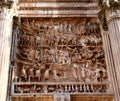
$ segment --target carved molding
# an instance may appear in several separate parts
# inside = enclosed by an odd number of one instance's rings
[[[43,2],[47,2],[45,3],[50,2],[56,2],[54,3],[63,2],[67,2],[65,3],[70,2],[86,2],[84,3],[88,2],[86,3],[90,2],[88,3],[93,2],[98,2],[98,0],[40,0],[42,1],[38,0],[19,0],[20,3],[32,3]]]
[[[48,2],[44,2],[47,0],[39,1],[40,2],[36,1],[32,0],[33,1],[29,0],[26,0],[28,1],[20,1],[19,6],[20,6],[19,15],[20,16],[24,17],[28,16],[35,17],[60,17],[58,16],[63,17],[73,17],[77,16],[82,17],[80,16],[84,17],[82,16],[87,17],[89,17],[94,16],[92,17],[97,17],[98,11],[99,13],[98,2],[92,0],[88,1],[90,0],[86,1],[88,2],[79,0],[74,1],[70,0],[65,0],[68,2],[66,2],[62,0],[56,0],[52,0]],[[58,1],[59,1],[60,2],[56,2]]]

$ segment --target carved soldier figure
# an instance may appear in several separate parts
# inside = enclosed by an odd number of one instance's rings
[[[17,82],[18,81],[19,81],[18,73],[18,69],[16,68],[18,68],[16,62],[13,67],[14,68],[13,73],[13,81]]]
[[[81,77],[80,72],[82,68],[79,64],[73,64],[73,74],[76,80],[77,81],[81,81]]]
[[[67,21],[65,21],[63,27],[64,27],[63,30],[64,32],[68,32],[68,25]]]
[[[72,27],[70,23],[68,25],[68,32],[72,33],[70,32],[72,32],[71,28],[72,30],[71,26]]]
[[[28,52],[28,59],[32,60],[32,59],[34,55],[34,50],[31,48],[27,50]]]
[[[25,42],[26,38],[25,40],[26,35],[22,34],[23,35],[19,35],[18,38],[18,45],[25,45]]]
[[[29,42],[28,46],[34,46],[35,44],[34,37],[33,36],[29,36]]]
[[[81,53],[81,55],[83,59],[87,59],[88,57],[88,48],[87,47],[83,47],[81,50],[82,55]]]
[[[98,58],[104,58],[104,51],[101,47],[101,49],[98,49],[97,52],[98,52],[95,56],[96,60]]]
[[[34,73],[33,68],[29,68],[28,71],[28,77],[29,83],[31,80],[31,78],[34,78]]]
[[[19,87],[20,86],[15,86],[15,93],[23,93],[23,88]]]
[[[77,33],[81,35],[85,33],[85,22],[82,22],[79,27],[81,27],[79,29],[79,33]]]
[[[39,82],[41,79],[41,69],[39,68],[35,70],[35,77],[39,78],[38,79]]]
[[[50,76],[50,72],[51,68],[48,66],[50,65],[46,65],[46,69],[44,75],[44,80],[48,80]]]
[[[89,37],[88,37],[92,47],[92,45],[93,45],[97,46],[100,42],[101,44],[101,39],[102,41],[101,37],[97,37],[96,35],[89,35]]]
[[[86,45],[87,47],[88,40],[87,36],[83,35],[82,34],[80,41],[80,45],[85,47]]]
[[[23,78],[26,82],[27,78],[26,67],[23,67],[20,74],[21,78],[22,79]]]
[[[72,40],[72,45],[76,45],[77,43],[76,37],[75,36]]]
[[[86,65],[82,64],[83,65],[81,71],[81,77],[84,82],[86,78],[86,71],[85,66]]]
[[[69,54],[70,53],[60,50],[59,51],[59,61],[58,59],[59,63],[65,64],[66,63],[70,63]]]
[[[41,61],[41,50],[36,50],[35,55],[35,60],[40,61]]]

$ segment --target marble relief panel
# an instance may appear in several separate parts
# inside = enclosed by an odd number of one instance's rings
[[[57,19],[57,18],[52,19],[48,18],[38,18],[40,19],[32,18],[24,18],[26,19],[21,19],[21,26],[19,26],[19,32],[17,35],[15,47],[15,58],[13,68],[14,71],[13,76],[13,80],[16,84],[14,88],[15,88],[15,93],[18,92],[22,92],[22,93],[26,92],[30,93],[31,89],[36,89],[36,91],[32,90],[35,92],[48,92],[46,93],[52,92],[60,92],[59,91],[56,90],[63,90],[61,92],[72,92],[77,91],[81,92],[86,90],[87,92],[90,91],[101,91],[103,87],[105,92],[108,86],[104,85],[105,86],[97,85],[99,86],[93,85],[91,86],[90,84],[86,85],[86,83],[100,83],[108,82],[108,72],[106,66],[104,53],[102,41],[102,37],[100,31],[99,24],[96,19],[92,18],[61,18]],[[65,82],[70,82],[85,83],[81,85],[77,84],[77,85],[73,84],[69,85],[58,85],[60,84],[55,85],[54,83],[58,83]],[[25,89],[23,85],[17,85],[18,82],[27,83],[32,81],[33,85],[29,85],[30,90]],[[36,83],[44,83],[47,82],[51,82],[54,84],[48,85],[47,86],[47,90],[44,85],[36,85]],[[23,87],[25,91],[18,90],[18,89],[22,89]]]

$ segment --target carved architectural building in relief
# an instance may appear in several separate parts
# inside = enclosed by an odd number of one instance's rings
[[[120,30],[119,23],[120,23],[119,18],[120,17],[119,12],[120,0],[40,0],[19,0],[19,2],[16,0],[2,0],[0,3],[0,36],[1,34],[0,42],[1,46],[0,57],[1,61],[0,74],[0,101],[119,101],[120,98],[119,93],[120,89],[119,82],[119,56],[119,34]]]

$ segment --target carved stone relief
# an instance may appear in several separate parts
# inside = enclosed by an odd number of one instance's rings
[[[15,47],[16,47],[15,52],[15,65],[13,66],[14,72],[14,76],[13,80],[14,84],[14,93],[32,93],[30,92],[39,93],[52,93],[56,92],[63,93],[68,93],[93,92],[106,92],[108,85],[107,85],[103,83],[108,82],[108,73],[105,62],[104,51],[102,45],[102,37],[100,31],[99,25],[97,21],[92,19],[92,18],[87,19],[83,18],[81,19],[77,18],[75,19],[71,18],[57,19],[30,19],[24,18],[26,19],[21,19],[21,25],[19,28],[19,32],[17,35]],[[44,83],[49,83],[52,82],[52,84],[46,84]],[[63,84],[64,82],[68,84]],[[74,83],[78,83],[79,84],[74,84]],[[93,83],[98,83],[98,86],[97,84]],[[66,82],[71,82],[69,83]],[[58,84],[55,83],[60,83]]]

